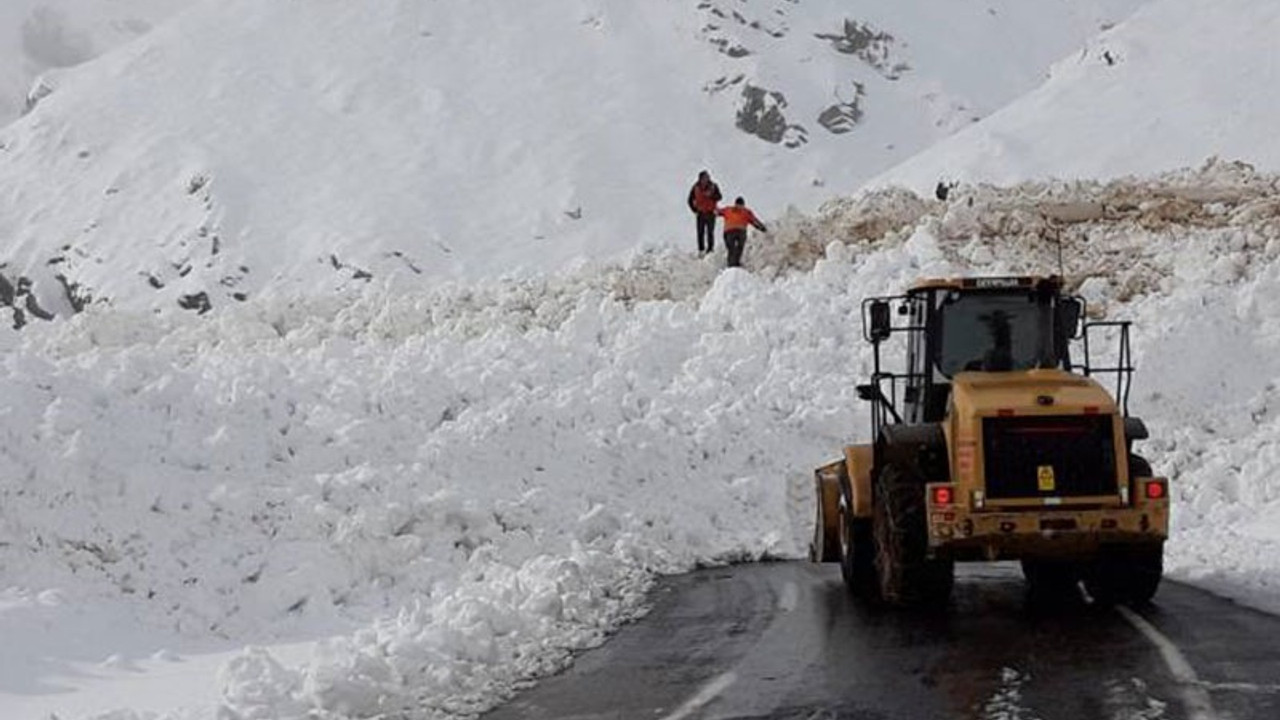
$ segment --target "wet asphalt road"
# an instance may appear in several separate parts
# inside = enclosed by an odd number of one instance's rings
[[[1050,603],[1029,600],[1016,565],[961,565],[952,606],[943,613],[922,614],[874,609],[848,597],[834,565],[775,563],[706,570],[664,580],[653,593],[653,609],[647,617],[621,630],[602,648],[583,654],[569,671],[545,680],[488,715],[484,720],[705,720],[731,718],[806,720],[974,719],[1007,720],[1280,720],[1280,618],[1252,611],[1198,590],[1165,581],[1152,605],[1134,613],[1094,607],[1081,597]]]

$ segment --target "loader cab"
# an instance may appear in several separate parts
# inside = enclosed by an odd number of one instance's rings
[[[928,423],[941,421],[945,416],[953,376],[963,372],[1002,373],[1044,368],[1072,369],[1069,341],[1077,335],[1083,313],[1083,301],[1062,294],[1059,278],[1013,277],[923,281],[902,296],[867,300],[864,306],[864,334],[875,348],[875,366],[871,385],[859,387],[860,396],[874,402],[873,423],[876,433],[884,423]],[[882,369],[881,345],[895,334],[906,334],[905,350],[899,349],[894,365],[906,366],[903,373]]]

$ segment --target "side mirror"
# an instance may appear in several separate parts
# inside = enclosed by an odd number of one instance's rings
[[[861,400],[868,401],[874,401],[878,399],[878,393],[875,385],[871,384],[864,384],[856,386],[857,395]]]
[[[872,342],[881,342],[890,336],[892,330],[890,302],[882,300],[876,300],[871,303],[869,309],[869,337]]]
[[[1083,303],[1079,298],[1065,297],[1058,302],[1058,317],[1059,331],[1064,339],[1072,339],[1079,337],[1081,321],[1084,313]]]

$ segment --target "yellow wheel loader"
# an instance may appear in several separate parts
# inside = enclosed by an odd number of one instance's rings
[[[840,459],[816,469],[816,525],[810,552],[813,561],[840,563],[844,580],[853,594],[902,606],[943,604],[950,597],[956,561],[1019,560],[1033,593],[1074,593],[1080,580],[1097,603],[1143,603],[1153,596],[1161,579],[1169,510],[1167,479],[1155,476],[1149,464],[1133,452],[1134,443],[1147,437],[1146,426],[1126,409],[1133,371],[1128,322],[1085,322],[1085,300],[1065,294],[1059,278],[1027,276],[923,280],[902,296],[867,299],[862,306],[863,336],[874,348],[874,369],[869,383],[858,387],[859,397],[871,404],[872,442],[846,447]],[[1110,366],[1091,365],[1089,333],[1109,334],[1119,347]],[[895,372],[882,368],[887,357],[906,367]]]

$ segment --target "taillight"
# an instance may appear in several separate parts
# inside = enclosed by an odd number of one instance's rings
[[[954,504],[954,491],[951,486],[943,485],[932,487],[932,502],[934,505],[947,506]]]
[[[1145,495],[1148,500],[1157,500],[1164,499],[1167,494],[1167,488],[1165,482],[1161,480],[1149,480],[1145,482]]]

